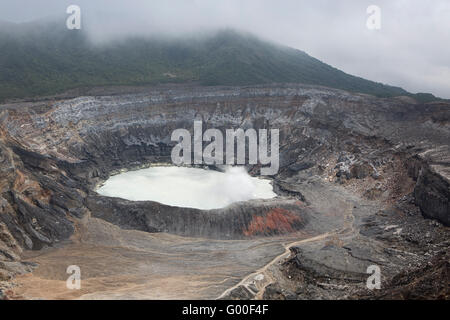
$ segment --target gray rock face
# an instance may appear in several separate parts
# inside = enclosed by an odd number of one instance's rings
[[[308,222],[308,216],[312,213],[310,209],[299,206],[295,200],[258,200],[236,203],[225,208],[205,211],[196,209],[172,207],[153,202],[135,202],[118,199],[110,199],[103,197],[94,196],[88,198],[87,205],[94,216],[125,228],[150,232],[165,232],[187,236],[220,239],[240,239],[255,236],[268,236],[292,232],[303,229]],[[271,225],[271,221],[278,221],[278,225]]]
[[[414,194],[415,196],[416,202],[420,207],[425,216],[431,218],[436,219],[444,223],[445,225],[450,226],[450,182],[446,177],[441,175],[435,170],[433,165],[428,165],[423,167],[420,172]]]

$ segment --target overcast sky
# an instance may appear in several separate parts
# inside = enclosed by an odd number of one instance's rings
[[[441,97],[450,98],[450,0],[314,0],[308,1],[296,0],[70,0],[0,0],[0,20],[23,22],[56,15],[64,15],[69,4],[80,5],[83,19],[90,22],[91,35],[98,41],[131,34],[174,33],[196,32],[227,27],[248,31],[270,40],[297,48],[348,73],[364,77],[368,79],[402,87],[411,92],[430,92]],[[369,5],[378,5],[381,10],[381,30],[370,30],[365,26],[369,15],[366,11]]]

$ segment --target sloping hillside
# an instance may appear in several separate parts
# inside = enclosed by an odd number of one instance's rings
[[[40,22],[20,25],[2,23],[0,29],[0,101],[9,98],[49,95],[80,87],[116,85],[143,85],[172,82],[196,82],[203,85],[245,85],[271,83],[301,83],[325,86],[384,97],[410,94],[401,88],[381,84],[347,74],[308,55],[302,51],[265,42],[251,35],[228,30],[219,32],[203,38],[186,38],[174,40],[133,38],[103,45],[93,45],[83,31],[69,31],[59,24]],[[427,101],[435,97],[424,96]]]

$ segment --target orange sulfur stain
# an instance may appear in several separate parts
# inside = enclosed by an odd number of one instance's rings
[[[293,224],[296,223],[301,222],[301,218],[289,211],[285,209],[279,208],[274,208],[268,212],[265,216],[253,216],[251,221],[246,230],[243,231],[245,236],[252,236],[262,234],[276,234],[294,232]]]

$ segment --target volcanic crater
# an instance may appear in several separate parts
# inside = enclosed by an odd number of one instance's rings
[[[131,93],[116,90],[60,100],[49,99],[0,105],[0,290],[10,298],[105,299],[166,299],[265,298],[269,299],[411,297],[448,297],[450,198],[450,105],[446,102],[420,103],[406,97],[386,99],[315,86],[274,84],[244,87],[206,87],[174,85],[136,89]],[[193,121],[201,121],[204,129],[280,129],[280,170],[271,179],[277,198],[237,202],[220,209],[204,210],[171,206],[151,201],[132,201],[100,195],[94,190],[112,174],[171,162],[171,133],[178,128],[192,129]],[[383,280],[382,290],[366,290],[367,267],[371,265],[381,266]],[[82,274],[82,290],[67,290],[68,265],[80,266]],[[259,165],[247,165],[248,172],[257,177]],[[430,279],[437,285],[427,285]]]

